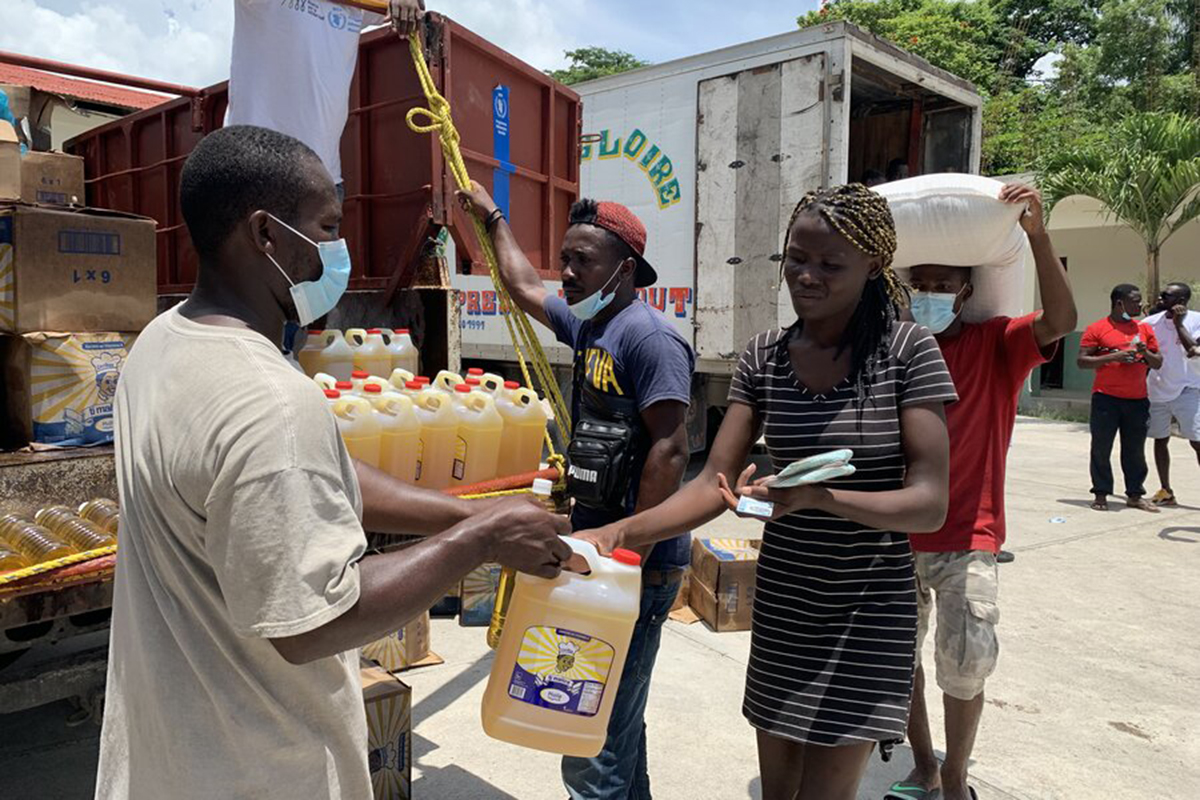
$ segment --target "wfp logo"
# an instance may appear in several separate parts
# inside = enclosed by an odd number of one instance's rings
[[[598,482],[598,472],[595,470],[581,468],[575,465],[571,465],[568,470],[569,477],[580,481],[593,484]]]

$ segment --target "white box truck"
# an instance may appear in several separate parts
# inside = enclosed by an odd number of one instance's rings
[[[905,164],[911,174],[979,171],[982,99],[971,84],[849,23],[835,22],[575,85],[583,99],[582,196],[625,203],[643,220],[648,230],[647,258],[658,270],[659,283],[641,291],[644,300],[664,314],[693,346],[698,356],[697,410],[724,406],[730,375],[743,348],[756,333],[795,319],[779,284],[783,231],[795,203],[810,189],[862,179],[868,170],[886,171],[893,162]],[[462,347],[464,359],[512,361],[504,319],[495,312],[474,314],[464,305]],[[491,289],[488,277],[458,275],[457,288],[486,294]],[[554,344],[548,353],[553,362],[567,364],[570,350]],[[700,440],[705,419],[700,413],[693,428],[694,440]]]

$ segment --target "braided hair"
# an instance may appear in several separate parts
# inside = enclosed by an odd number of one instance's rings
[[[865,406],[877,362],[888,355],[891,329],[906,301],[906,291],[891,265],[896,248],[895,226],[886,199],[858,182],[809,192],[798,203],[789,220],[784,242],[785,260],[793,225],[802,213],[818,213],[829,225],[863,253],[882,260],[882,273],[866,283],[861,299],[843,334],[836,356],[851,348],[851,377],[854,382],[860,411]],[[802,330],[803,320],[797,319],[777,342],[777,360],[788,357],[788,344]]]

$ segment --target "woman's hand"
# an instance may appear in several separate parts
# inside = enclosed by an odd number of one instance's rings
[[[770,488],[769,482],[773,476],[765,477],[751,483],[751,479],[756,471],[756,465],[751,464],[739,476],[735,486],[731,489],[724,474],[718,474],[718,482],[719,488],[728,508],[741,518],[762,519],[760,516],[739,512],[738,504],[741,497],[748,497],[752,499],[771,502],[774,506],[771,519],[777,519],[800,510],[816,507],[819,490],[815,484],[782,489]]]

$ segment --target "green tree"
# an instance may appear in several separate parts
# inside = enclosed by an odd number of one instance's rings
[[[1159,290],[1159,259],[1162,245],[1187,223],[1200,217],[1200,118],[1183,114],[1135,113],[1120,122],[1105,140],[1066,151],[1046,161],[1039,173],[1039,184],[1047,201],[1047,211],[1064,198],[1073,195],[1085,195],[1099,200],[1111,215],[1130,227],[1144,240],[1147,258],[1147,277],[1153,297]]]
[[[549,75],[562,83],[570,85],[650,65],[650,62],[641,60],[627,52],[599,47],[586,47],[564,52],[570,63],[565,69],[547,70]]]

